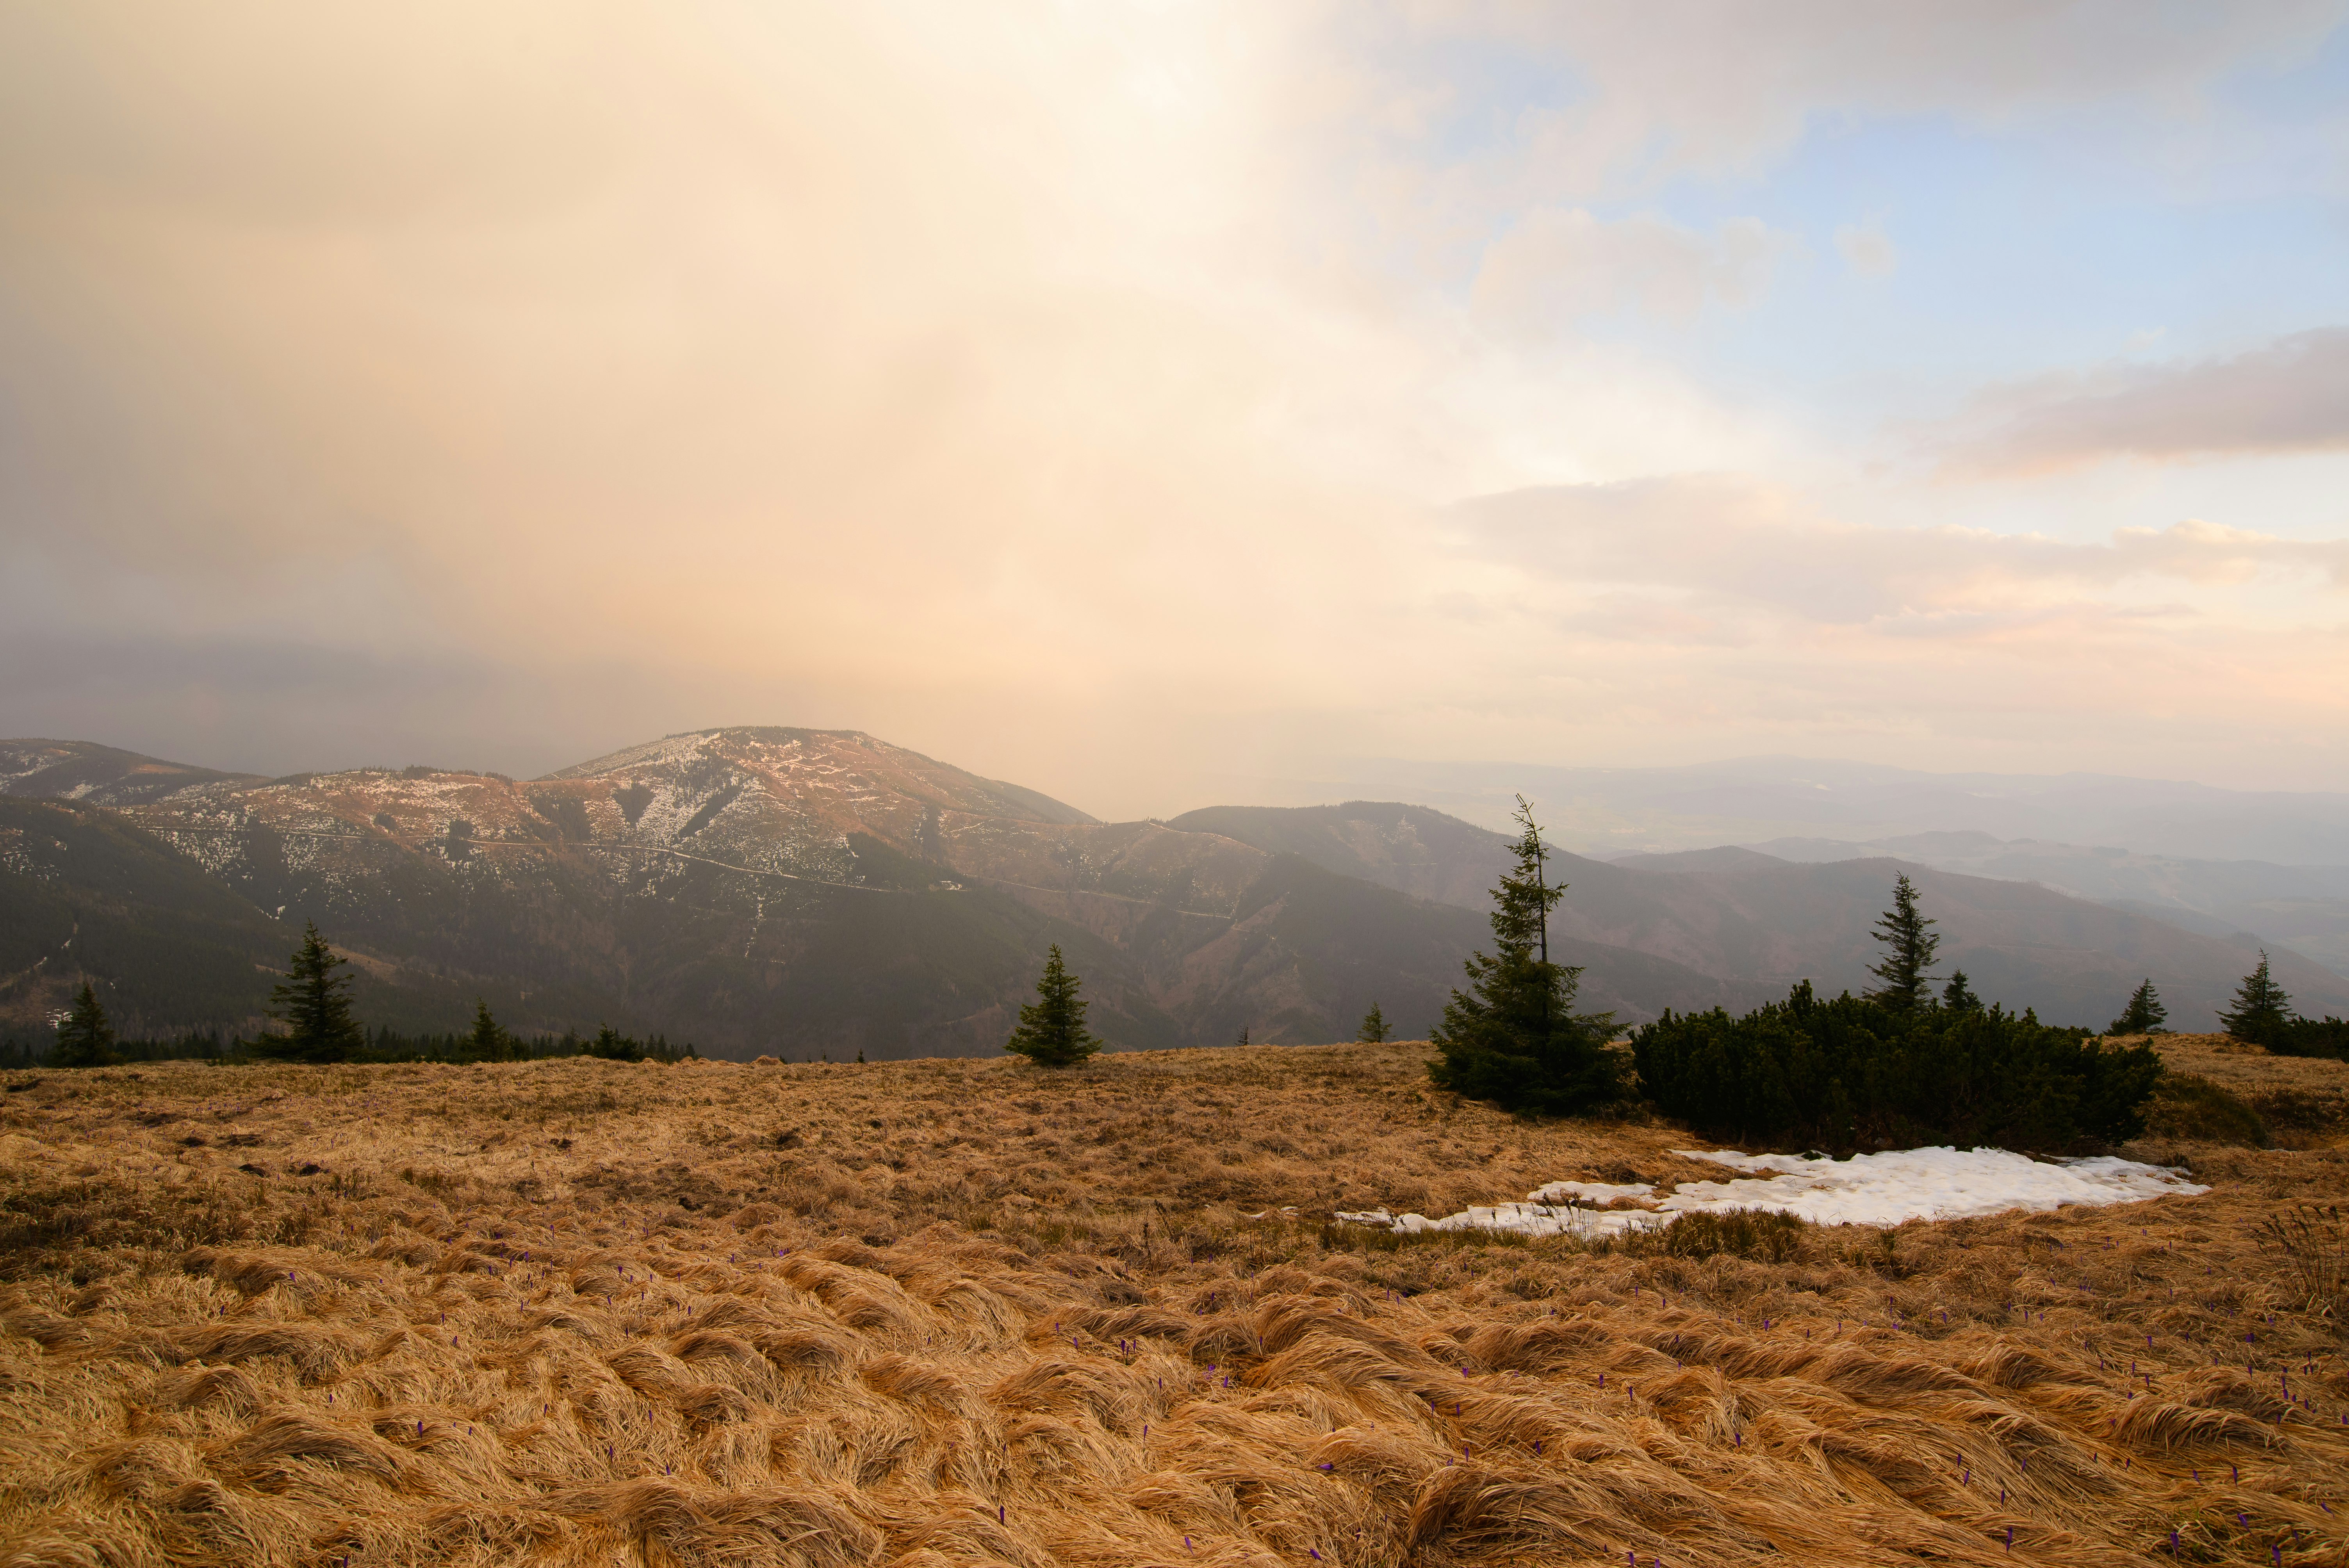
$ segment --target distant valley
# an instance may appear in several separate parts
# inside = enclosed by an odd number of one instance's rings
[[[2349,865],[2297,865],[2252,861],[2192,859],[2145,853],[2116,846],[2085,846],[2034,840],[2002,840],[1985,833],[1967,831],[1912,834],[1860,844],[1811,838],[1781,839],[1747,846],[1779,859],[1813,863],[1871,857],[1895,857],[1957,873],[2029,882],[2204,934],[2226,937],[2247,933],[2349,976]]]
[[[1713,978],[1744,998],[1772,999],[1804,977],[1831,991],[1864,989],[1878,950],[1869,935],[1894,877],[1905,869],[1917,882],[1943,937],[1942,968],[1964,967],[1983,996],[2037,1009],[2048,1021],[2103,1026],[2139,978],[2153,977],[2179,1028],[2207,1028],[2258,955],[2258,939],[2239,931],[2185,931],[2174,921],[2027,883],[2005,866],[1957,874],[1921,856],[1896,856],[1853,846],[1854,853],[1806,864],[1737,846],[1603,861],[1562,853],[1553,864],[1571,887],[1554,921],[1576,940],[1661,957]],[[1174,820],[1300,855],[1329,870],[1480,910],[1506,858],[1505,838],[1427,808],[1359,803],[1322,808],[1216,808]],[[2275,972],[2305,1011],[2349,1011],[2349,979],[2280,945],[2273,949]]]
[[[1316,781],[1255,780],[1258,796],[1291,799],[1301,790],[1320,800],[1364,794],[1419,800],[1489,827],[1504,827],[1510,801],[1519,791],[1542,801],[1562,843],[1601,857],[1820,838],[1847,844],[1880,844],[1956,832],[2053,844],[2121,846],[2139,854],[2186,860],[2267,862],[2283,866],[2349,866],[2349,793],[2229,789],[2191,783],[2095,774],[1939,773],[1825,758],[1754,757],[1677,767],[1562,768],[1515,763],[1335,762],[1318,769]]]
[[[1084,978],[1097,1032],[1127,1047],[1345,1039],[1373,1001],[1404,1037],[1424,1036],[1476,944],[1506,841],[1431,807],[1371,802],[1295,808],[1216,807],[1159,821],[1109,823],[1019,785],[985,779],[857,732],[730,727],[670,737],[530,780],[443,769],[367,769],[273,779],[194,769],[78,741],[0,741],[0,1032],[28,1033],[85,974],[102,984],[128,1029],[251,1028],[301,920],[313,919],[362,968],[361,1014],[403,1030],[458,1026],[478,995],[523,1032],[614,1026],[694,1040],[709,1053],[897,1057],[995,1053],[1052,943]],[[2157,980],[2179,1026],[2201,1026],[2254,959],[2243,942],[2026,883],[1945,871],[1920,858],[1793,861],[1732,850],[1604,861],[1561,855],[1560,956],[1585,967],[1584,1001],[1634,1023],[1670,1009],[1752,1006],[1806,976],[1833,990],[1864,984],[1870,925],[1904,864],[1981,993],[2058,1022],[2102,1025],[2143,975]],[[2288,951],[2276,970],[2305,1010],[2349,1010],[2349,982]]]

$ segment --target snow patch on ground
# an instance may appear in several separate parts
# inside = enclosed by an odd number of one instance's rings
[[[1604,1208],[1626,1200],[1640,1203],[1642,1208],[1654,1205],[1640,1201],[1652,1199],[1655,1188],[1648,1183],[1612,1185],[1603,1183],[1561,1181],[1549,1183],[1527,1196],[1532,1203],[1552,1205],[1565,1203],[1571,1200],[1591,1206]]]
[[[2020,1210],[2052,1210],[2066,1205],[2098,1206],[2207,1192],[2175,1171],[2108,1156],[2048,1162],[1994,1149],[1964,1150],[1943,1146],[1853,1156],[1850,1160],[1674,1150],[1676,1154],[1728,1167],[1742,1173],[1727,1180],[1684,1182],[1659,1199],[1652,1185],[1557,1181],[1537,1190],[1525,1202],[1475,1208],[1435,1221],[1416,1212],[1395,1216],[1383,1210],[1339,1213],[1338,1219],[1409,1232],[1490,1229],[1536,1235],[1601,1236],[1662,1227],[1683,1212],[1781,1210],[1814,1222],[1890,1226],[1910,1219],[1949,1219]]]

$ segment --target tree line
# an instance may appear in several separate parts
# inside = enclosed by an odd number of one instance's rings
[[[282,979],[274,988],[266,1016],[282,1026],[249,1038],[195,1034],[167,1041],[123,1041],[117,1037],[92,984],[85,980],[45,1056],[16,1041],[0,1043],[0,1067],[86,1068],[163,1059],[273,1059],[317,1064],[359,1061],[512,1061],[582,1056],[605,1059],[677,1061],[698,1055],[691,1043],[673,1045],[658,1033],[641,1040],[605,1025],[588,1037],[573,1031],[525,1039],[502,1026],[484,1000],[478,1000],[471,1030],[440,1035],[403,1035],[381,1028],[371,1035],[355,1016],[349,961],[336,954],[310,921]]]

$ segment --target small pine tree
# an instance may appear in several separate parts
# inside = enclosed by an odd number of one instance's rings
[[[1926,1002],[1929,972],[1941,939],[1929,929],[1937,923],[1920,916],[1916,890],[1905,872],[1897,875],[1893,908],[1881,916],[1872,934],[1888,948],[1884,960],[1868,968],[1882,984],[1864,995],[1869,999],[1899,1011],[1912,1010]]]
[[[1622,1097],[1621,1068],[1609,1048],[1613,1015],[1574,1012],[1580,969],[1550,961],[1546,918],[1567,889],[1546,882],[1547,849],[1528,802],[1520,795],[1516,818],[1524,830],[1512,850],[1516,864],[1494,891],[1495,954],[1475,953],[1464,963],[1470,988],[1454,991],[1431,1039],[1442,1055],[1428,1066],[1435,1086],[1515,1109],[1569,1115]]]
[[[1980,997],[1971,992],[1967,975],[1961,969],[1954,971],[1943,989],[1940,999],[1942,1007],[1951,1010],[1981,1010],[1983,1005]]]
[[[1358,1034],[1358,1043],[1383,1043],[1389,1037],[1389,1026],[1378,1004],[1374,1002],[1368,1013],[1363,1017]]]
[[[2271,977],[2269,954],[2261,948],[2257,966],[2240,985],[2231,1010],[2220,1014],[2220,1020],[2226,1034],[2249,1043],[2268,1045],[2282,1036],[2289,1016],[2290,997]]]
[[[263,1037],[256,1044],[264,1054],[317,1063],[344,1061],[366,1044],[365,1031],[352,1016],[349,994],[353,976],[335,973],[349,962],[335,954],[312,923],[305,923],[305,936],[292,956],[285,979],[274,988],[268,1016],[287,1026],[285,1034]]]
[[[2146,1035],[2163,1032],[2168,1013],[2148,976],[2131,994],[2121,1015],[2109,1025],[2106,1033],[2113,1036]]]
[[[116,1036],[90,983],[85,981],[71,1010],[57,1026],[57,1041],[46,1065],[75,1068],[107,1066],[115,1061]]]
[[[1019,1026],[1004,1047],[1007,1051],[1024,1056],[1036,1065],[1053,1068],[1073,1066],[1099,1051],[1102,1043],[1086,1031],[1084,1022],[1087,1004],[1080,997],[1081,981],[1067,971],[1061,950],[1056,944],[1050,947],[1044,970],[1037,985],[1038,1001],[1021,1007]]]
[[[466,1044],[468,1054],[477,1060],[504,1060],[513,1052],[512,1036],[497,1023],[484,1000],[477,997],[476,1017]]]
[[[1240,1030],[1234,1042],[1236,1047],[1248,1047],[1251,1043],[1250,1029],[1244,1026]]]
[[[600,1026],[597,1035],[586,1044],[585,1051],[588,1056],[600,1059],[625,1061],[643,1060],[647,1053],[643,1044],[632,1037],[623,1036],[611,1026],[605,1024]]]

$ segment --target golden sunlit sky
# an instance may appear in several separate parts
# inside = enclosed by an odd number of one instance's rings
[[[1932,769],[2128,773],[2251,788],[2349,789],[2349,5],[2109,2],[1589,4],[121,5],[0,2],[0,733],[80,738],[258,772],[419,761],[533,774],[678,729],[740,723],[855,727],[1114,817],[1176,810],[1363,757],[1630,766],[1778,752]]]

